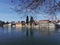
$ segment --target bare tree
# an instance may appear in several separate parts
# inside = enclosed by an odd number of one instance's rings
[[[60,11],[60,1],[57,2],[57,0],[11,0],[11,3],[15,3],[14,5],[14,8],[13,9],[14,9],[14,11],[18,12],[18,13],[22,13],[22,12],[25,13],[25,15],[28,15],[26,13],[32,13],[32,15],[34,15],[33,12],[35,12],[37,14],[38,12],[40,13],[42,9],[43,13],[47,13],[48,15],[51,16],[52,20],[54,17],[56,18],[56,11],[58,10],[58,11]],[[16,3],[15,2],[16,2]]]

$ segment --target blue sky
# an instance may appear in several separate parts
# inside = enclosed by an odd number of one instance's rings
[[[19,19],[19,17],[16,12],[15,12],[10,9],[9,0],[0,0],[0,20],[7,21],[18,21]]]
[[[25,18],[26,16],[22,18],[21,17],[25,14],[21,13],[23,14],[19,14],[9,8],[14,5],[11,5],[10,0],[0,0],[0,20],[5,21],[19,21],[27,19]],[[35,20],[47,19],[49,19],[47,17],[49,16],[41,16],[43,15],[47,15],[45,14],[33,14],[35,15],[39,15],[35,18],[38,18]],[[59,15],[60,15],[60,13],[56,14]],[[32,15],[31,13],[30,16]],[[59,16],[58,15],[58,17],[59,17]]]

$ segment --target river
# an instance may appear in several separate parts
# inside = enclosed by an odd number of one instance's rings
[[[4,27],[6,28],[0,27],[0,45],[60,45],[60,29],[51,29],[41,28],[43,29],[37,28],[28,28],[24,27],[20,28],[12,27],[13,28]]]

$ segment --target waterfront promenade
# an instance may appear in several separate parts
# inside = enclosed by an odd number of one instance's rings
[[[37,25],[31,24],[33,25],[28,24],[27,26],[27,24],[23,25],[21,23],[11,24],[4,24],[3,27],[26,27],[31,28],[29,27],[36,28],[55,28],[55,24],[51,23],[47,23],[43,22],[45,23],[38,23]]]
[[[48,21],[50,20],[38,20],[40,21],[36,21],[31,23],[29,21],[28,25],[25,21],[19,22],[10,22],[4,23],[0,23],[0,27],[23,27],[32,28],[30,27],[35,28],[51,28],[49,29],[57,27],[55,25],[55,23],[51,22]]]

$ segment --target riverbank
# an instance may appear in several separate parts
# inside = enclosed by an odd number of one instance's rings
[[[35,28],[55,28],[55,24],[51,23],[40,23],[37,25],[31,24],[33,25],[28,24],[27,26],[27,24],[23,25],[20,23],[16,23],[18,24],[12,25],[12,27],[17,27],[18,28],[23,27],[32,28],[30,27]],[[11,27],[11,25],[12,24],[4,24],[3,27]]]

